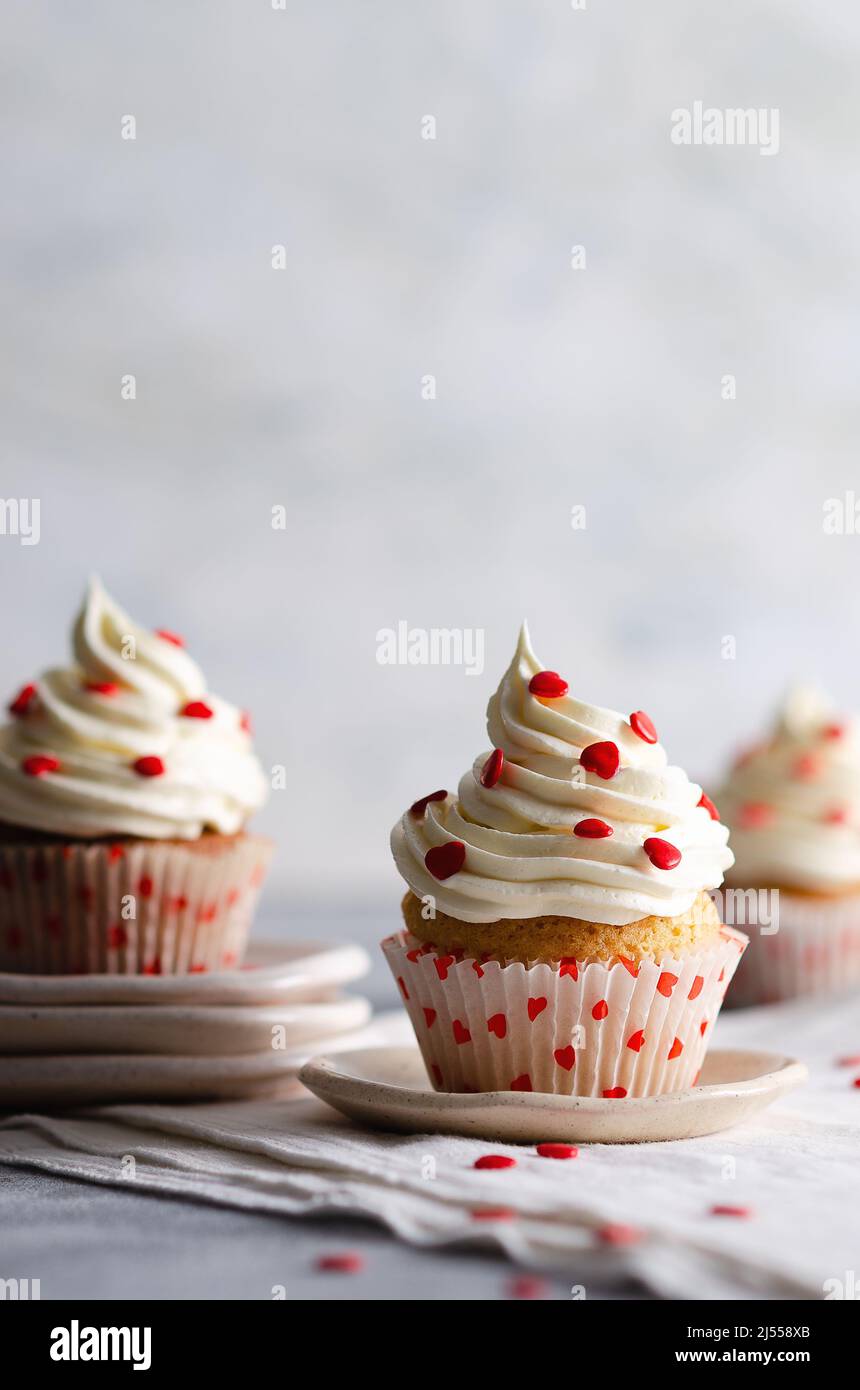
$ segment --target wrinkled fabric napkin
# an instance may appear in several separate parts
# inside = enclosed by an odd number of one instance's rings
[[[860,1090],[852,1084],[860,1065],[845,1065],[845,1057],[860,1056],[860,999],[801,1002],[722,1015],[715,1046],[761,1048],[801,1058],[810,1066],[810,1081],[750,1123],[710,1137],[672,1143],[583,1146],[575,1160],[542,1159],[530,1148],[457,1137],[389,1134],[362,1129],[303,1092],[298,1099],[175,1106],[120,1105],[55,1116],[24,1114],[0,1120],[0,1163],[28,1166],[64,1176],[248,1209],[299,1216],[358,1215],[381,1223],[401,1239],[420,1246],[479,1244],[495,1246],[521,1265],[568,1275],[576,1295],[587,1297],[589,1277],[605,1283],[632,1277],[657,1296],[681,1298],[838,1297],[860,1266]],[[514,1156],[516,1167],[476,1171],[474,1159],[489,1152]],[[732,1208],[736,1214],[714,1214],[714,1207]]]

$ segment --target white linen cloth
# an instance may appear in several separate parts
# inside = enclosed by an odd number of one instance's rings
[[[0,1163],[28,1166],[64,1176],[238,1207],[292,1215],[358,1215],[383,1223],[400,1239],[422,1246],[474,1243],[495,1246],[521,1265],[562,1273],[588,1292],[588,1278],[634,1277],[656,1295],[680,1298],[825,1297],[828,1281],[860,1280],[860,1091],[852,1083],[860,1068],[838,1065],[838,1059],[860,1053],[860,999],[801,1002],[723,1015],[716,1045],[768,1049],[804,1059],[811,1068],[810,1082],[746,1125],[702,1139],[645,1145],[588,1145],[570,1162],[538,1158],[533,1149],[477,1139],[389,1134],[362,1129],[314,1099],[177,1106],[122,1105],[59,1116],[19,1115],[0,1120]],[[644,1234],[639,1244],[606,1246],[597,1235],[603,1223],[634,1225]],[[489,1152],[513,1155],[518,1166],[502,1170],[474,1170],[475,1158]],[[516,1214],[507,1218],[475,1219],[473,1211],[490,1206]],[[747,1218],[711,1214],[714,1205],[750,1208]]]

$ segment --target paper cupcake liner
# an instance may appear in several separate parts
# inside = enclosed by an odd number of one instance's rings
[[[737,922],[749,935],[750,943],[732,990],[731,1005],[750,1005],[779,1002],[803,996],[834,994],[860,988],[860,897],[853,895],[838,899],[809,898],[780,890],[778,902],[778,931],[766,934],[753,920]],[[736,900],[744,907],[735,913],[736,920],[752,910],[739,893]]]
[[[602,962],[506,963],[438,952],[402,931],[381,944],[408,1011],[434,1088],[451,1092],[519,1090],[608,1098],[639,1097],[683,1090],[695,1084],[722,1000],[748,939],[732,928],[722,928],[717,946],[677,959]]]
[[[229,968],[241,963],[256,902],[273,846],[265,839],[243,834],[234,839],[191,846],[140,841],[87,845],[78,842],[48,847],[0,846],[0,971],[35,974],[179,974]]]

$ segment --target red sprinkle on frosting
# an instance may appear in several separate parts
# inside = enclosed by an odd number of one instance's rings
[[[821,765],[818,759],[813,754],[804,754],[795,761],[793,768],[793,775],[802,780],[812,780],[819,774]]]
[[[29,683],[22,688],[8,706],[9,712],[14,716],[22,716],[28,713],[31,704],[37,696],[37,687],[34,683]]]
[[[528,688],[531,694],[539,698],[556,699],[564,697],[568,692],[569,687],[567,681],[556,672],[552,671],[541,671],[531,678]]]
[[[654,867],[663,870],[672,870],[681,862],[682,856],[681,851],[674,845],[659,837],[649,837],[644,841],[643,849]]]
[[[439,801],[445,800],[448,794],[446,790],[442,789],[434,792],[416,801],[411,805],[410,810],[411,814],[417,817],[423,816],[429,803]]]
[[[613,741],[603,741],[592,744],[582,750],[580,757],[580,763],[585,770],[596,774],[605,780],[611,779],[618,771],[620,760],[619,749]]]
[[[658,737],[656,729],[650,717],[643,711],[639,710],[634,712],[630,715],[629,720],[633,732],[645,742],[651,744],[656,744]]]
[[[30,755],[21,762],[21,769],[26,775],[37,777],[49,773],[59,771],[60,763],[58,759],[52,755]]]
[[[573,828],[573,833],[578,837],[599,839],[609,837],[614,833],[612,827],[599,818],[586,818],[576,824]]]
[[[252,723],[250,714],[246,711],[242,711],[240,717],[239,725],[241,730],[249,735],[252,734]]]
[[[163,640],[177,647],[182,648],[185,646],[184,638],[171,631],[166,629],[157,629],[154,634]]]
[[[120,686],[115,682],[106,681],[104,682],[93,682],[85,682],[85,687],[87,691],[105,696],[114,696],[119,692]]]
[[[713,801],[703,792],[696,806],[705,808],[713,820],[720,821],[719,811]]]
[[[772,822],[774,815],[773,808],[766,802],[748,802],[741,806],[738,817],[740,827],[744,829],[752,829],[763,828]]]
[[[828,740],[836,740],[844,737],[846,730],[844,724],[838,723],[831,723],[823,727],[822,732],[822,737]]]
[[[494,787],[500,779],[504,763],[504,755],[501,749],[495,748],[483,766],[480,779],[482,785],[489,789]]]
[[[213,709],[202,700],[195,700],[187,703],[180,712],[182,716],[191,718],[202,719],[209,719],[213,717],[214,713]]]
[[[138,775],[148,777],[155,777],[165,774],[165,767],[161,758],[156,755],[139,757],[132,765],[133,769]]]
[[[443,881],[454,875],[462,869],[465,862],[466,848],[464,843],[456,840],[432,847],[425,854],[425,866],[430,874],[438,880]]]

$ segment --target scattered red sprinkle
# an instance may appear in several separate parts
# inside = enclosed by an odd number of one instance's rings
[[[182,716],[191,718],[202,719],[209,719],[213,717],[214,713],[213,709],[202,700],[195,700],[187,703],[180,712]]]
[[[175,646],[181,648],[185,646],[184,638],[171,631],[166,629],[156,629],[155,635]]]
[[[242,711],[240,717],[239,725],[241,730],[249,735],[253,733],[252,724],[250,713],[246,711]]]
[[[706,809],[713,820],[720,821],[719,811],[713,801],[703,792],[697,805]]]
[[[569,687],[567,681],[554,671],[543,671],[534,675],[529,682],[529,692],[539,698],[557,699],[567,695]]]
[[[475,1169],[482,1170],[507,1169],[516,1166],[517,1160],[513,1157],[503,1155],[487,1154],[476,1159],[473,1165]]]
[[[549,1290],[549,1286],[546,1281],[536,1276],[522,1275],[516,1277],[509,1282],[508,1287],[509,1296],[515,1299],[532,1300],[547,1297]]]
[[[58,759],[52,755],[37,754],[29,756],[22,761],[21,769],[26,775],[37,777],[49,773],[59,771],[60,763]]]
[[[741,806],[738,817],[739,825],[744,829],[762,828],[770,824],[774,816],[773,808],[769,804],[762,802],[748,802]]]
[[[140,776],[153,777],[159,776],[165,774],[165,767],[161,758],[156,755],[139,757],[132,765],[134,771]]]
[[[339,1254],[332,1254],[319,1257],[316,1267],[320,1271],[354,1274],[362,1271],[365,1266],[365,1261],[363,1256],[356,1252],[344,1252]]]
[[[577,1147],[572,1145],[558,1142],[543,1142],[536,1145],[536,1153],[540,1156],[545,1158],[562,1160],[575,1159],[578,1155],[579,1151]]]
[[[802,780],[814,780],[818,775],[820,771],[820,762],[816,757],[810,754],[805,754],[797,758],[793,766],[793,772],[794,776]]]
[[[14,716],[22,716],[27,713],[31,704],[38,694],[37,687],[35,684],[31,683],[24,686],[8,706],[9,712]]]
[[[751,1208],[747,1206],[724,1204],[716,1204],[710,1208],[710,1214],[718,1216],[723,1216],[739,1218],[747,1218],[751,1217],[753,1213]]]
[[[120,686],[115,682],[106,681],[104,682],[85,682],[85,688],[90,692],[107,696],[114,696],[119,692]]]
[[[500,779],[504,763],[504,755],[501,749],[496,748],[490,755],[483,767],[480,780],[482,785],[488,789],[494,787]]]
[[[615,1247],[628,1246],[640,1243],[645,1237],[645,1233],[640,1229],[630,1225],[619,1223],[607,1223],[597,1229],[596,1234],[598,1239],[602,1244]]]
[[[682,856],[681,851],[674,845],[659,837],[649,837],[644,841],[643,848],[653,866],[662,870],[672,870],[681,862]]]
[[[490,1221],[515,1219],[516,1213],[513,1209],[506,1207],[486,1207],[471,1211],[471,1218],[476,1221],[486,1220]]]
[[[613,834],[613,828],[600,818],[586,818],[576,824],[573,828],[573,833],[578,837],[599,839],[608,837]]]
[[[822,730],[822,737],[828,740],[836,740],[840,739],[845,735],[846,729],[844,724],[840,723],[831,723],[824,726]]]
[[[446,790],[438,790],[414,802],[410,808],[411,814],[417,817],[423,816],[429,803],[439,801],[445,800],[448,794]]]
[[[642,740],[650,744],[656,744],[658,737],[657,732],[652,720],[644,711],[639,710],[631,714],[629,720],[632,729]]]
[[[860,1054],[844,1055],[836,1060],[836,1065],[842,1067],[851,1067],[860,1066]]]
[[[441,845],[431,847],[426,853],[424,861],[428,872],[439,881],[444,881],[460,871],[464,866],[466,854],[466,848],[463,842],[454,840]]]
[[[619,749],[613,741],[603,741],[590,745],[581,751],[580,760],[582,767],[606,780],[611,779],[618,771],[620,760]]]
[[[852,1083],[854,1088],[860,1089],[860,1077],[856,1077]]]

